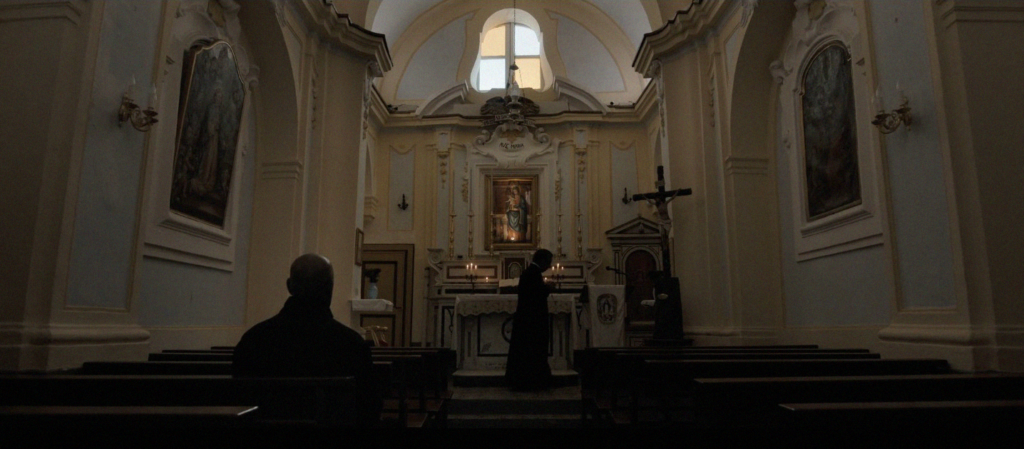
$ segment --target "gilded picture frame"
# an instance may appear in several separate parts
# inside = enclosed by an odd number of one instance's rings
[[[181,85],[170,198],[171,211],[190,218],[223,228],[226,220],[240,130],[246,93],[231,46],[225,41],[199,41],[185,52]]]
[[[533,249],[537,248],[537,204],[539,196],[539,175],[486,175],[485,180],[487,214],[485,216],[486,232],[485,249],[496,251]]]
[[[856,114],[853,86],[853,74],[850,53],[842,43],[835,42],[821,48],[811,59],[802,77],[801,92],[804,170],[803,179],[805,195],[805,220],[810,222],[862,204],[862,197],[859,172]]]

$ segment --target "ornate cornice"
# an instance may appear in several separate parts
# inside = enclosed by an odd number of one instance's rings
[[[84,0],[64,0],[62,1],[52,1],[44,2],[40,1],[24,2],[0,2],[0,21],[65,19],[77,25],[88,5]]]
[[[392,68],[393,64],[386,40],[385,35],[370,31],[351,21],[348,14],[339,12],[334,5],[332,0],[303,0],[294,4],[311,31],[315,33],[322,39],[363,57],[375,63],[373,67],[374,75],[379,77]]]
[[[645,77],[651,77],[650,73],[653,61],[701,38],[726,15],[729,10],[727,1],[721,0],[693,0],[692,4],[685,10],[677,11],[675,16],[659,29],[645,34],[633,62],[634,69]]]

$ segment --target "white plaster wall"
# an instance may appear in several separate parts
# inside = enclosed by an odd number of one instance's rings
[[[431,36],[416,52],[406,67],[397,91],[397,98],[401,100],[422,100],[438,93],[456,83],[458,67],[465,47],[466,33],[466,22],[470,15],[466,15],[446,25]]]
[[[620,200],[624,189],[628,190],[629,196],[640,192],[638,187],[637,172],[637,164],[636,143],[629,145],[625,148],[619,148],[613,141],[611,145],[612,167],[612,180],[606,185],[610,190],[608,198],[611,204],[613,212],[613,220],[612,227],[620,225],[637,217],[639,213],[639,202],[632,202],[625,204]]]
[[[68,285],[67,305],[71,306],[127,309],[135,240],[141,167],[145,136],[127,124],[119,126],[115,115],[122,97],[134,77],[136,81],[134,100],[144,108],[148,106],[152,83],[152,67],[162,8],[161,2],[141,2],[129,0],[112,0],[105,3],[88,126],[79,183]],[[160,111],[162,120],[173,120],[176,111]]]
[[[390,171],[388,203],[382,206],[388,211],[388,230],[397,231],[408,231],[413,229],[413,215],[416,211],[418,206],[416,193],[414,188],[415,174],[415,151],[411,150],[403,154],[390,150]],[[397,206],[402,200],[403,193],[405,197],[405,201],[410,205],[408,209],[402,210]]]
[[[898,81],[910,100],[914,121],[910,131],[904,128],[883,137],[889,168],[889,179],[895,246],[898,257],[898,281],[901,292],[900,305],[904,308],[954,307],[956,303],[948,201],[946,190],[931,67],[922,2],[871,0],[870,8],[878,81],[888,111],[899,106],[896,87]]]
[[[641,42],[644,34],[651,31],[651,25],[644,8],[638,0],[588,0],[607,14],[609,17],[618,22],[623,31],[633,43],[635,48],[639,48]]]
[[[889,265],[883,246],[874,246],[854,251],[797,262],[796,257],[794,222],[792,214],[782,213],[780,217],[783,280],[786,327],[867,325],[872,324],[886,324],[890,322],[892,296],[888,269]],[[791,198],[800,198],[799,194],[793,194],[791,178],[802,174],[790,172],[789,156],[780,141],[777,159],[779,207],[782,211],[792,210]]]
[[[617,92],[625,90],[625,84],[614,60],[606,47],[589,31],[579,23],[567,17],[556,14],[551,14],[552,18],[558,21],[557,34],[558,49],[566,68],[568,78],[578,83],[592,93]]]
[[[246,171],[233,175],[240,177],[239,207],[235,264],[232,272],[147,257],[141,260],[138,304],[139,324],[148,327],[173,326],[241,326],[245,324],[246,300],[255,175],[255,154],[251,150],[242,154],[243,161],[235,166],[247,167]],[[274,292],[283,300],[289,295],[284,285],[288,273],[280,273],[280,289]],[[252,134],[255,120],[251,118],[246,128]]]
[[[442,1],[443,0],[402,0],[400,1],[381,1],[373,19],[370,29],[379,33],[385,34],[388,42],[392,44],[396,42],[409,25],[421,14]]]

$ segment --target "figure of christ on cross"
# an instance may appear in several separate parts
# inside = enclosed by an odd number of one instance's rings
[[[665,187],[664,170],[664,166],[658,166],[657,171],[656,192],[636,194],[631,197],[633,201],[645,200],[656,207],[659,215],[663,264],[663,270],[667,276],[671,277],[671,262],[669,242],[669,231],[671,227],[671,218],[669,215],[667,207],[668,203],[679,196],[687,196],[692,194],[692,189],[680,189],[667,191]]]
[[[645,200],[657,207],[659,217],[663,265],[663,270],[659,272],[651,272],[655,282],[655,328],[653,338],[654,342],[668,342],[668,344],[680,344],[684,341],[682,325],[682,305],[678,278],[674,277],[672,273],[669,239],[669,232],[671,228],[671,218],[668,212],[667,204],[679,196],[685,196],[693,194],[691,189],[665,190],[664,167],[658,165],[657,172],[658,178],[656,182],[657,192],[636,194],[631,198],[635,201]]]

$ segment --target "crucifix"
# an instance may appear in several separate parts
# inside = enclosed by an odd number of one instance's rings
[[[663,344],[676,345],[685,342],[682,326],[682,309],[680,289],[678,279],[672,275],[670,246],[669,241],[669,232],[671,228],[671,218],[668,212],[667,204],[679,196],[685,196],[693,194],[691,189],[665,190],[664,167],[658,165],[657,172],[658,178],[656,182],[657,192],[636,194],[631,198],[635,201],[645,200],[656,207],[659,215],[663,266],[662,272],[652,272],[655,282],[655,329],[651,344]]]
[[[668,212],[667,204],[679,196],[687,196],[692,194],[692,189],[678,189],[669,191],[665,189],[664,166],[658,166],[657,171],[656,192],[635,194],[631,197],[633,201],[645,200],[656,207],[659,215],[663,265],[663,270],[667,276],[671,277],[671,260],[668,234],[671,227],[671,218]]]

